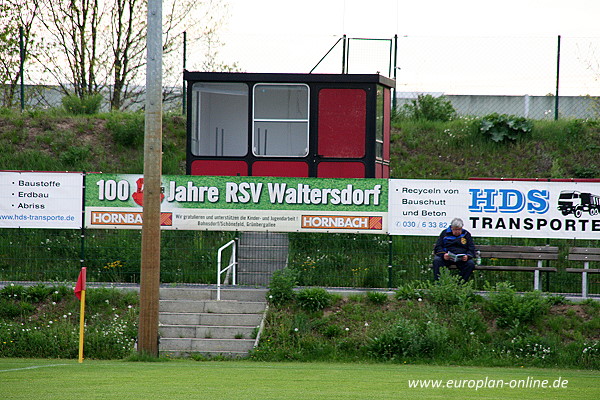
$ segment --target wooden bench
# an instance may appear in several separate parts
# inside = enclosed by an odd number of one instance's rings
[[[568,256],[568,260],[573,261],[584,261],[584,268],[565,268],[568,273],[582,273],[582,297],[587,299],[588,293],[588,285],[587,274],[592,273],[600,273],[600,268],[589,268],[590,261],[600,262],[600,248],[571,247]]]
[[[548,267],[543,266],[543,261],[558,260],[558,247],[554,246],[523,246],[501,245],[480,245],[476,247],[479,252],[479,256],[482,260],[482,265],[475,265],[475,270],[512,271],[525,271],[534,272],[534,290],[541,290],[540,272],[557,272],[557,267]],[[537,260],[535,266],[515,266],[487,265],[483,262],[493,258],[498,259],[531,260]]]

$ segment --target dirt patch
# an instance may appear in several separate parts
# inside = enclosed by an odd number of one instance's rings
[[[591,317],[586,311],[582,305],[576,304],[568,304],[564,305],[556,305],[552,307],[549,312],[552,315],[558,315],[573,316],[575,315],[583,320],[589,320]]]

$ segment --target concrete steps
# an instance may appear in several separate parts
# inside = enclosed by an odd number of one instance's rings
[[[238,288],[221,290],[221,301],[216,300],[216,288],[199,289],[195,288],[162,288],[160,292],[159,319],[159,332],[160,336],[159,353],[182,356],[198,353],[209,356],[220,355],[231,357],[245,357],[254,346],[266,311],[265,289]]]

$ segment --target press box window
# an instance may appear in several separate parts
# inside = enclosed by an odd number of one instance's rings
[[[197,156],[243,156],[247,155],[248,139],[248,101],[249,89],[247,84],[241,83],[200,83],[192,85],[192,119],[191,152]]]
[[[309,87],[304,84],[255,84],[253,91],[253,153],[257,156],[276,156],[303,157],[308,155],[309,121]]]
[[[383,159],[384,128],[384,90],[382,86],[378,86],[377,90],[376,105],[376,134],[375,153],[377,159]]]

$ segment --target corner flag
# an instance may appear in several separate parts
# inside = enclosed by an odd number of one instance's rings
[[[84,331],[85,309],[85,302],[86,280],[86,267],[82,267],[81,271],[78,278],[76,285],[74,289],[75,296],[80,300],[80,324],[79,357],[79,363],[83,363]]]
[[[76,285],[74,289],[75,296],[80,300],[81,300],[81,292],[85,291],[86,289],[86,267],[83,267],[80,272]]]

